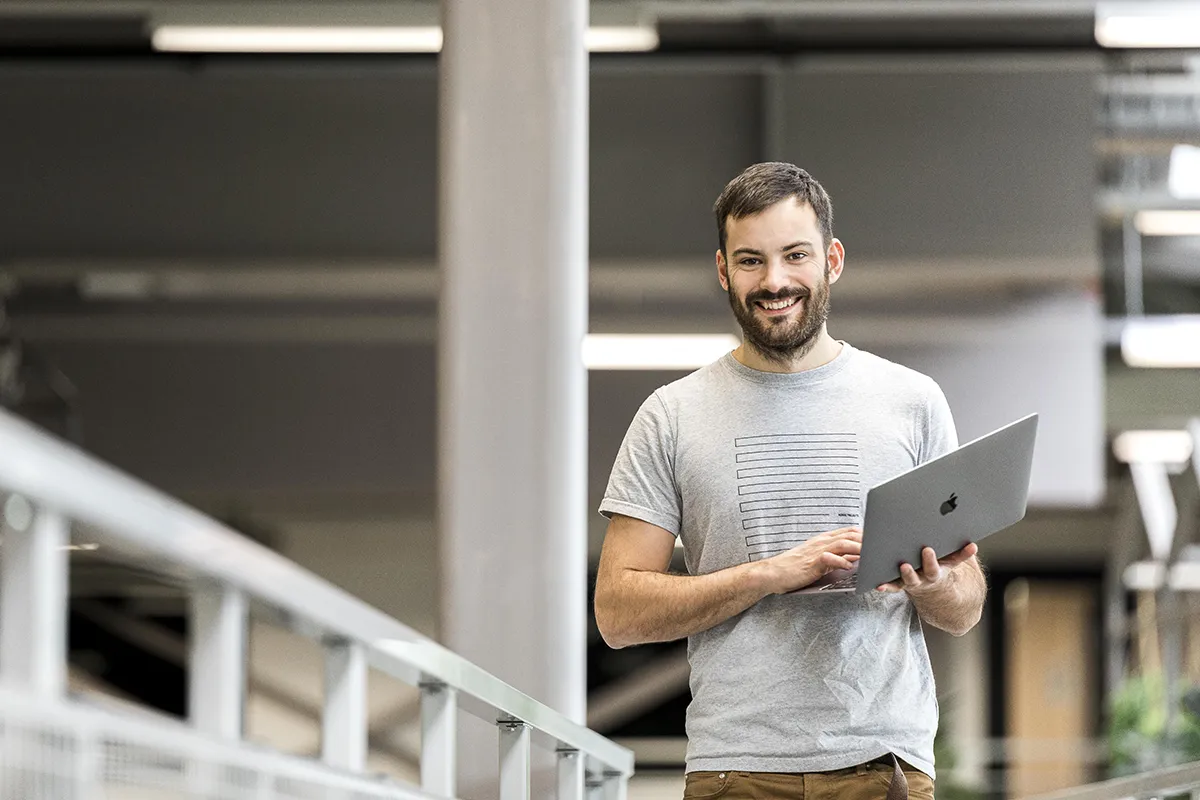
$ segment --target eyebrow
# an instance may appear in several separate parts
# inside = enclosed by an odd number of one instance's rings
[[[812,249],[812,242],[806,240],[802,240],[790,244],[780,249],[781,254],[803,246]],[[744,254],[749,255],[763,255],[762,251],[746,247],[742,247],[733,251],[733,257]]]

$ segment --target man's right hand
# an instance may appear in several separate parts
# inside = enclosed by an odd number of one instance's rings
[[[862,537],[861,528],[847,527],[820,534],[789,550],[758,562],[763,567],[766,580],[766,587],[772,594],[782,594],[807,587],[831,571],[851,568],[860,557]]]

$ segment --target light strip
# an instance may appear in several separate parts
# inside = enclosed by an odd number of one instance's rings
[[[695,369],[712,363],[739,345],[737,337],[727,334],[646,335],[638,334],[590,334],[584,339],[583,358],[586,368],[596,370],[672,370]]]
[[[1173,197],[1181,199],[1200,199],[1200,148],[1186,144],[1180,144],[1173,147],[1170,156],[1168,178],[1168,190]]]
[[[1200,210],[1144,210],[1136,213],[1134,220],[1137,231],[1144,236],[1200,236]]]
[[[435,53],[440,51],[442,43],[441,29],[437,26],[391,27],[347,26],[328,27],[306,26],[285,27],[267,26],[186,26],[164,25],[154,31],[152,41],[155,50],[167,52],[223,52],[296,53],[379,52]]]
[[[1167,568],[1162,562],[1148,561],[1140,561],[1129,565],[1123,572],[1123,582],[1127,590],[1140,591],[1157,591],[1163,587],[1165,578],[1167,586],[1176,591],[1192,592],[1200,591],[1200,563],[1189,560],[1182,560]]]
[[[163,25],[154,30],[152,38],[153,49],[163,52],[257,53],[437,53],[442,49],[443,37],[440,26],[201,26]],[[654,50],[658,45],[658,34],[653,28],[641,26],[590,27],[585,36],[585,44],[592,52],[637,52]]]
[[[657,32],[653,27],[641,26],[596,26],[588,29],[585,35],[585,42],[589,52],[648,52],[657,49],[660,41]]]
[[[1200,11],[1194,3],[1160,3],[1146,2],[1100,3],[1096,7],[1095,26],[1095,39],[1100,46],[1116,48],[1189,48],[1200,47]]]
[[[1129,366],[1159,368],[1200,368],[1200,315],[1173,315],[1160,317],[1127,318],[1121,330],[1121,349],[1123,359]]]
[[[1188,431],[1178,430],[1141,430],[1124,432],[1115,437],[1113,444],[1113,455],[1123,463],[1146,463],[1179,464],[1186,462],[1192,455],[1193,444],[1191,436]]]
[[[1122,581],[1126,589],[1136,591],[1155,591],[1162,587],[1164,580],[1167,576],[1167,570],[1164,564],[1151,561],[1140,561],[1127,566],[1122,574]]]

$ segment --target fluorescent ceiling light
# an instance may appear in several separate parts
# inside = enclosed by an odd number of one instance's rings
[[[1172,316],[1132,318],[1126,319],[1121,332],[1121,345],[1122,357],[1128,365],[1137,367],[1178,368],[1200,368],[1200,315],[1170,315]]]
[[[1192,145],[1180,144],[1172,148],[1169,165],[1168,186],[1170,194],[1174,197],[1182,199],[1200,199],[1200,148]]]
[[[1163,563],[1152,561],[1140,561],[1129,565],[1123,573],[1123,581],[1126,589],[1136,591],[1156,591],[1162,588],[1165,579],[1168,586],[1175,591],[1200,591],[1200,564],[1192,561],[1181,561],[1174,564],[1168,569]]]
[[[592,52],[646,52],[658,49],[659,39],[656,28],[641,26],[595,26],[588,29],[585,35],[585,40],[588,50]]]
[[[1125,587],[1130,590],[1139,591],[1155,591],[1161,587],[1167,575],[1166,566],[1160,563],[1149,561],[1144,561],[1131,564],[1125,569],[1122,576]]]
[[[1124,431],[1114,439],[1113,450],[1115,457],[1123,463],[1146,463],[1179,464],[1186,462],[1192,455],[1193,444],[1191,436],[1187,431],[1171,430]]]
[[[1195,236],[1200,235],[1200,210],[1143,210],[1135,214],[1135,226],[1139,233],[1145,236]]]
[[[668,370],[695,369],[711,363],[741,344],[736,336],[725,334],[647,335],[637,334],[590,334],[584,339],[583,360],[588,369],[627,370]]]
[[[1200,10],[1194,2],[1156,3],[1152,2],[1098,3],[1095,17],[1095,37],[1100,46],[1118,48],[1189,48],[1200,47]]]
[[[154,49],[162,52],[257,53],[436,53],[441,50],[443,38],[440,26],[210,26],[164,25],[153,30],[152,41]],[[585,39],[588,49],[597,52],[653,51],[659,45],[655,28],[642,26],[599,26],[588,29]]]
[[[154,49],[167,52],[345,53],[360,52],[378,52],[437,53],[442,47],[442,34],[439,26],[403,27],[233,26],[184,26],[166,25],[155,29],[152,39]]]

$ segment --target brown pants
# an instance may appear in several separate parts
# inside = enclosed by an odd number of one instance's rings
[[[796,773],[728,772],[691,772],[686,775],[684,800],[801,800],[882,800],[886,797],[894,767],[889,759],[829,772]],[[902,768],[908,783],[909,797],[915,800],[934,800],[934,782],[926,775],[901,761]]]

